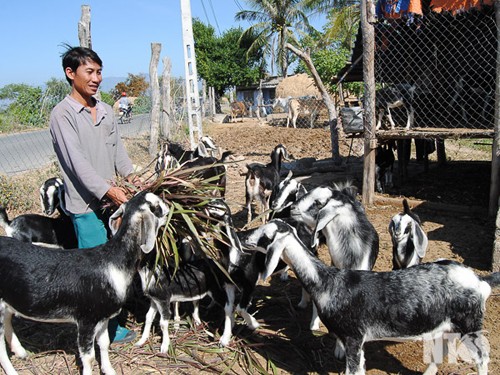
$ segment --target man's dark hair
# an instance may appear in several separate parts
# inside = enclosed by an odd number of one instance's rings
[[[75,72],[79,66],[90,60],[96,63],[102,67],[102,61],[96,52],[91,49],[84,47],[72,47],[67,44],[67,50],[62,56],[62,64],[64,73],[67,67],[71,68]],[[65,74],[66,78],[70,85],[72,85],[72,82]]]

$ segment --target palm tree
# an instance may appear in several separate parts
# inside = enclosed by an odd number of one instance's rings
[[[314,11],[320,13],[328,13],[328,17],[330,24],[325,28],[323,38],[323,44],[328,45],[335,44],[343,48],[350,50],[359,25],[360,19],[359,0],[304,0],[303,6],[306,11]]]
[[[254,10],[243,10],[237,13],[235,17],[236,20],[246,20],[255,23],[243,32],[242,39],[248,34],[258,36],[249,48],[248,54],[263,47],[266,55],[271,57],[271,71],[274,71],[274,63],[277,63],[283,77],[286,77],[290,59],[286,46],[287,43],[298,46],[299,42],[296,36],[308,32],[314,31],[314,28],[309,24],[308,17],[301,7],[302,5],[302,0],[246,0],[246,3]]]

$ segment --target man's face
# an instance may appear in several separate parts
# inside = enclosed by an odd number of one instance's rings
[[[89,97],[94,95],[97,93],[99,86],[102,81],[102,67],[98,64],[91,60],[87,60],[86,62],[78,67],[76,71],[74,71],[70,68],[66,68],[66,73],[69,78],[73,80],[73,89],[77,91],[83,97]]]

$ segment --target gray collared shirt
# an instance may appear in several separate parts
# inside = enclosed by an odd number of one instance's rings
[[[90,111],[69,95],[53,109],[50,118],[50,131],[55,152],[57,156],[64,180],[65,189],[66,209],[73,214],[86,213],[99,208],[101,200],[109,189],[117,173],[124,177],[132,173],[133,167],[118,132],[117,124],[111,106],[98,100],[96,104],[97,122],[93,121]]]

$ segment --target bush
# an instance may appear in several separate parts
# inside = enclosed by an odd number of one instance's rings
[[[136,99],[134,103],[133,110],[135,114],[142,114],[149,113],[151,110],[152,106],[151,97],[141,96]]]

